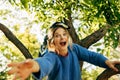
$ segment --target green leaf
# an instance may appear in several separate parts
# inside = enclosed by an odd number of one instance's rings
[[[97,52],[100,52],[102,49],[101,48],[97,48]]]
[[[20,0],[22,4],[24,7],[24,8],[28,9],[29,6],[28,5],[29,0]]]
[[[115,0],[107,0],[111,3],[114,4],[115,2]]]
[[[97,43],[92,46],[99,46],[103,44],[101,43]]]
[[[118,41],[114,41],[113,46],[113,48],[116,48],[118,45]]]

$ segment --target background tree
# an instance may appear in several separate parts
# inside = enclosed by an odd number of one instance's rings
[[[40,43],[37,38],[37,35],[33,32],[31,31],[35,30],[39,30],[41,29],[33,28],[35,24],[34,25],[34,20],[32,23],[32,20],[31,15],[27,14],[28,13],[24,10],[21,10],[17,7],[12,6],[8,1],[4,1],[6,2],[0,5],[0,16],[1,14],[0,21],[0,30],[2,30],[3,32],[0,31],[0,79],[5,80],[12,80],[11,78],[12,76],[7,75],[6,70],[7,72],[6,66],[8,62],[13,61],[24,61],[22,60],[26,58],[21,54],[20,50],[21,50],[22,50],[22,53],[27,53],[29,52],[34,57],[38,57],[38,55],[40,47]],[[2,58],[1,54],[2,55],[7,58],[7,60],[3,58]],[[15,45],[16,44],[12,44],[15,43],[19,46],[17,49]],[[22,46],[21,49],[19,49],[20,46],[21,45],[23,45],[24,43],[24,47]],[[28,53],[28,55],[26,54],[27,58],[31,56]],[[26,47],[27,51],[23,49]],[[7,26],[5,26],[1,24],[5,24]],[[28,15],[29,17],[31,19],[28,19]],[[25,15],[21,15],[21,13],[23,14]],[[18,39],[17,41],[14,39]],[[23,42],[21,44],[19,42]],[[12,41],[12,42],[11,44],[11,39]],[[6,38],[5,36],[6,34]],[[18,41],[19,40],[21,41]]]
[[[47,29],[53,22],[57,21],[61,21],[61,20],[67,24],[70,28],[70,34],[73,39],[73,43],[74,42],[88,48],[92,45],[98,41],[102,38],[104,42],[96,44],[97,45],[104,44],[105,47],[103,51],[99,48],[97,49],[99,53],[100,52],[104,53],[104,55],[108,56],[110,52],[111,47],[114,48],[115,48],[118,46],[119,42],[120,28],[119,23],[120,25],[120,4],[119,0],[89,0],[91,1],[85,0],[43,0],[19,0],[21,1],[15,0],[9,0],[11,4],[15,5],[13,6],[18,6],[22,9],[24,9],[30,13],[30,14],[35,13],[36,16],[35,17],[34,22],[43,24],[42,27],[43,29]]]

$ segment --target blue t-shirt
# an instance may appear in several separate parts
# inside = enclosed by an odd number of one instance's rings
[[[69,45],[68,50],[68,56],[62,57],[64,56],[57,55],[56,53],[52,52],[50,52],[46,51],[46,54],[42,57],[38,57],[40,58],[35,59],[38,63],[40,67],[40,70],[39,75],[37,74],[38,75],[34,74],[34,75],[37,80],[42,80],[43,77],[48,76],[48,80],[81,80],[81,76],[80,65],[79,61],[85,61],[95,65],[98,66],[102,67],[107,68],[107,64],[106,66],[105,61],[108,59],[102,55],[101,54],[90,51],[88,49],[84,48],[77,44],[73,44],[71,49]]]

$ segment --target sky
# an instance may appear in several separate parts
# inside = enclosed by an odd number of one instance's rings
[[[35,13],[30,14],[24,10],[23,10],[18,9],[20,8],[14,7],[8,2],[7,1],[7,0],[1,5],[0,6],[0,10],[4,10],[4,9],[12,11],[9,13],[10,14],[0,17],[0,23],[1,23],[7,26],[12,26],[16,24],[16,23],[20,25],[21,29],[20,27],[21,31],[20,29],[21,32],[24,31],[26,25],[30,26],[29,25],[30,22],[31,24],[34,19],[35,15]],[[42,23],[37,23],[39,24],[34,23],[33,25],[32,23],[31,33],[36,34],[37,37],[39,41],[43,42],[43,39],[44,35],[43,35],[41,30],[40,29],[40,25],[41,27]],[[4,19],[2,18],[8,18],[6,19],[2,20]]]

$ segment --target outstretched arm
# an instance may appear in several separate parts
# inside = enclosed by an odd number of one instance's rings
[[[8,67],[12,67],[11,68],[8,72],[8,74],[14,74],[15,75],[13,80],[15,80],[19,78],[22,80],[24,80],[28,78],[30,74],[34,72],[38,72],[40,69],[39,65],[38,64],[35,60],[29,59],[27,59],[27,60],[23,62],[19,62],[15,63],[15,62],[8,64]]]

